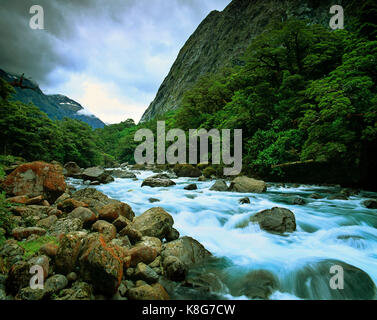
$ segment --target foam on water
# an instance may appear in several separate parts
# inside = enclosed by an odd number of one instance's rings
[[[377,283],[377,210],[369,210],[362,206],[362,201],[377,194],[361,192],[361,196],[351,196],[349,201],[321,199],[315,200],[308,197],[313,193],[320,193],[328,197],[334,189],[316,186],[284,187],[269,186],[268,192],[263,194],[246,194],[210,191],[213,181],[199,182],[195,179],[184,178],[174,179],[177,185],[169,188],[159,188],[141,187],[142,180],[152,175],[152,172],[144,171],[137,174],[138,182],[131,179],[117,179],[112,183],[95,187],[112,198],[128,203],[138,215],[155,206],[162,207],[173,216],[176,228],[182,236],[186,235],[195,238],[216,256],[229,258],[235,265],[255,270],[260,269],[269,270],[280,278],[289,277],[289,273],[299,268],[307,261],[318,259],[331,259],[340,260],[363,270]],[[294,212],[297,220],[297,231],[289,235],[274,235],[261,230],[258,225],[247,223],[252,215],[262,210],[270,209],[274,207],[284,207]],[[306,206],[291,205],[286,200],[288,194],[305,198],[307,202]],[[299,299],[291,292],[275,292],[270,299]],[[198,190],[188,191],[183,188],[190,183],[197,183]],[[240,205],[239,200],[244,197],[250,197],[251,204]],[[160,202],[150,203],[149,198],[158,198]],[[75,180],[71,179],[71,183],[78,184]],[[82,184],[75,187],[83,188]]]

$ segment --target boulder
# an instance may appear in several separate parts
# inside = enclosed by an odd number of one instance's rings
[[[112,176],[116,178],[125,179],[133,179],[138,177],[132,172],[121,170],[113,170],[111,173]]]
[[[2,189],[4,189],[7,194],[17,196],[27,195],[30,198],[36,197],[41,195],[50,203],[54,203],[56,199],[64,193],[67,187],[62,173],[57,166],[42,162],[33,162],[21,165],[5,178],[1,185]]]
[[[197,178],[201,176],[202,175],[200,170],[197,168],[189,164],[176,164],[173,170],[175,174],[179,177],[186,177]]]
[[[156,300],[168,300],[170,299],[168,294],[164,288],[159,284],[155,284],[151,286],[151,285],[146,284],[140,286],[129,289],[126,294],[128,299],[133,300],[149,300],[147,301]]]
[[[122,249],[112,244],[107,243],[102,235],[97,234],[85,239],[83,246],[82,252],[79,258],[80,271],[82,279],[92,284],[97,291],[110,296],[116,293],[119,286],[122,280],[123,274],[123,263],[124,257]]]
[[[196,240],[190,237],[183,237],[179,239],[165,244],[164,243],[161,254],[163,260],[168,257],[171,256],[177,257],[181,261],[188,267],[189,267],[195,264],[201,263],[211,256],[211,253],[205,249],[203,245],[202,245]]]
[[[53,234],[51,235],[59,236],[63,234],[66,234],[77,231],[81,231],[83,228],[83,223],[81,219],[77,218],[64,218],[66,219],[61,219],[57,220],[55,224],[49,229],[49,233]]]
[[[45,291],[51,294],[57,293],[64,289],[68,286],[68,280],[64,275],[58,274],[47,279],[44,287]]]
[[[25,228],[19,227],[21,228],[17,228],[13,229],[12,234],[12,236],[16,239],[20,241],[27,238],[32,235],[42,236],[46,234],[46,230],[42,228],[38,227],[29,227]]]
[[[231,183],[230,188],[229,186],[229,191],[235,192],[246,193],[262,193],[266,191],[267,190],[267,186],[265,182],[263,181],[253,179],[245,176],[241,176],[234,179]]]
[[[251,203],[250,198],[246,197],[239,200],[240,205],[241,204],[250,204]]]
[[[114,225],[106,221],[102,220],[98,220],[97,222],[93,224],[92,229],[93,230],[102,234],[104,238],[106,241],[110,241],[115,238],[116,238],[117,232],[117,231]]]
[[[98,210],[99,216],[100,219],[105,220],[111,222],[115,221],[117,218],[121,216],[131,221],[135,218],[135,214],[132,209],[128,204],[117,201],[115,201],[111,203],[106,205],[105,206]]]
[[[85,203],[81,201],[78,201],[74,199],[68,198],[58,203],[57,208],[62,211],[66,213],[70,213],[71,212],[75,209],[81,207],[88,207],[88,204]]]
[[[223,192],[228,191],[228,187],[227,183],[223,180],[217,180],[214,184],[210,189],[210,191],[216,191]]]
[[[180,234],[175,228],[171,228],[170,232],[166,235],[166,238],[165,236],[167,242],[174,241],[178,239],[179,239],[180,235]]]
[[[259,212],[250,219],[252,222],[256,222],[259,224],[260,228],[266,231],[273,233],[279,233],[294,232],[296,229],[296,221],[294,213],[288,209],[275,207],[269,210],[266,210]]]
[[[79,281],[81,282],[77,281],[73,284],[72,288],[62,290],[56,299],[57,300],[92,300],[94,299],[93,290],[92,286],[89,284],[85,282]]]
[[[133,278],[137,280],[142,280],[146,282],[147,283],[152,284],[157,282],[159,278],[158,274],[150,267],[144,263],[143,264],[142,262],[137,264]]]
[[[173,281],[178,281],[176,282],[184,281],[188,272],[188,268],[186,264],[181,261],[178,257],[174,256],[168,256],[164,259],[163,263],[163,267],[165,274],[167,278]]]
[[[158,187],[168,187],[176,185],[177,184],[173,181],[169,179],[152,178],[148,178],[144,180],[141,186],[142,187],[148,186],[153,188]]]
[[[156,259],[157,255],[157,251],[153,247],[147,246],[137,246],[132,248],[126,252],[127,258],[127,264],[131,267],[135,267],[141,262],[148,264],[152,262]]]
[[[143,236],[141,232],[132,227],[131,223],[130,225],[129,223],[125,228],[120,231],[119,234],[121,236],[127,236],[132,243],[135,243],[141,240]]]
[[[149,210],[134,219],[132,226],[135,229],[141,232],[143,236],[155,237],[160,239],[164,239],[169,233],[174,223],[172,216],[163,209],[159,207],[157,207]]]
[[[198,188],[196,184],[191,184],[183,188],[186,190],[190,191],[197,190]]]
[[[36,225],[38,227],[43,228],[47,230],[49,229],[57,222],[58,218],[54,215],[53,215],[46,218],[39,220]]]
[[[81,220],[83,224],[83,227],[89,227],[94,223],[96,222],[97,218],[97,217],[90,209],[83,207],[78,207],[71,212],[68,217],[74,219],[76,218]]]
[[[78,256],[80,252],[80,248],[82,239],[79,235],[75,234],[68,234],[61,237],[60,244],[55,257],[55,270],[59,273],[66,275],[76,270],[75,268]]]
[[[118,232],[119,232],[125,228],[132,223],[131,222],[131,221],[126,218],[122,216],[119,216],[113,223],[113,224],[116,228]]]
[[[155,249],[158,255],[161,253],[162,247],[162,243],[160,239],[153,237],[144,236],[140,241],[135,244],[135,247],[149,247]]]
[[[371,209],[377,209],[377,201],[375,200],[367,200],[363,202],[363,204],[366,208]]]
[[[81,169],[77,164],[76,162],[69,162],[64,165],[65,173],[65,175],[68,177],[79,178],[81,174]]]

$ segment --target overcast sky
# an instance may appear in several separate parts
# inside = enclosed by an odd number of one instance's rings
[[[117,123],[131,117],[138,122],[147,107],[154,98],[161,83],[168,73],[180,49],[202,20],[213,10],[223,10],[230,0],[0,0],[0,67],[10,72],[22,73],[38,82],[45,93],[52,94],[58,93],[66,95],[80,103],[87,109],[107,123]],[[45,30],[33,30],[28,26],[31,16],[29,12],[31,5],[39,5],[44,8]]]

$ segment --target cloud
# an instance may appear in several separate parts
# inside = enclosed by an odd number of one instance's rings
[[[120,122],[130,116],[137,121],[151,102],[184,43],[207,14],[213,9],[222,10],[231,0],[63,0],[25,0],[21,1],[1,0],[0,19],[0,67],[10,72],[23,73],[39,83],[42,89],[50,93],[64,94],[74,99],[106,122]],[[45,30],[33,30],[29,28],[29,8],[35,4],[41,5],[44,9],[45,17]],[[110,109],[101,110],[97,99],[91,98],[88,94],[97,94]],[[95,85],[102,93],[94,92]]]

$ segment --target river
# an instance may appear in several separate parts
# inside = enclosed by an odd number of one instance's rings
[[[373,282],[377,285],[377,210],[366,209],[362,204],[363,200],[377,198],[377,193],[362,192],[356,196],[352,196],[347,200],[327,200],[328,197],[339,192],[339,188],[303,185],[294,187],[288,185],[268,184],[268,192],[261,194],[246,194],[209,191],[214,181],[197,182],[197,179],[183,178],[173,179],[177,185],[169,188],[159,188],[141,187],[142,180],[155,174],[149,171],[137,172],[138,182],[131,179],[116,179],[113,183],[94,187],[110,197],[128,203],[138,216],[152,207],[159,206],[163,208],[173,216],[175,222],[174,226],[182,236],[190,236],[202,243],[215,257],[225,258],[227,262],[224,268],[231,281],[240,281],[240,277],[253,270],[262,270],[271,271],[279,284],[273,291],[269,299],[354,299],[365,298],[365,278],[350,274],[353,279],[346,278],[344,291],[337,292],[329,287],[328,280],[331,276],[330,271],[324,270],[329,276],[324,275],[323,267],[330,268],[329,264],[324,263],[320,268],[318,262],[323,261],[340,261],[360,269],[367,273]],[[285,235],[276,235],[261,230],[257,224],[247,223],[249,218],[257,212],[275,207],[284,207],[295,213],[298,231]],[[302,197],[307,201],[307,205],[290,205],[289,195]],[[224,292],[223,299],[248,299],[243,295],[232,295],[230,291]],[[183,188],[190,183],[197,183],[198,190],[188,191]],[[240,205],[239,200],[244,197],[249,197],[252,203]],[[316,200],[309,197],[313,192],[321,195],[325,198]],[[84,187],[78,180],[69,179],[76,188]],[[158,198],[160,202],[152,204],[148,198]],[[351,286],[347,291],[347,285]]]

